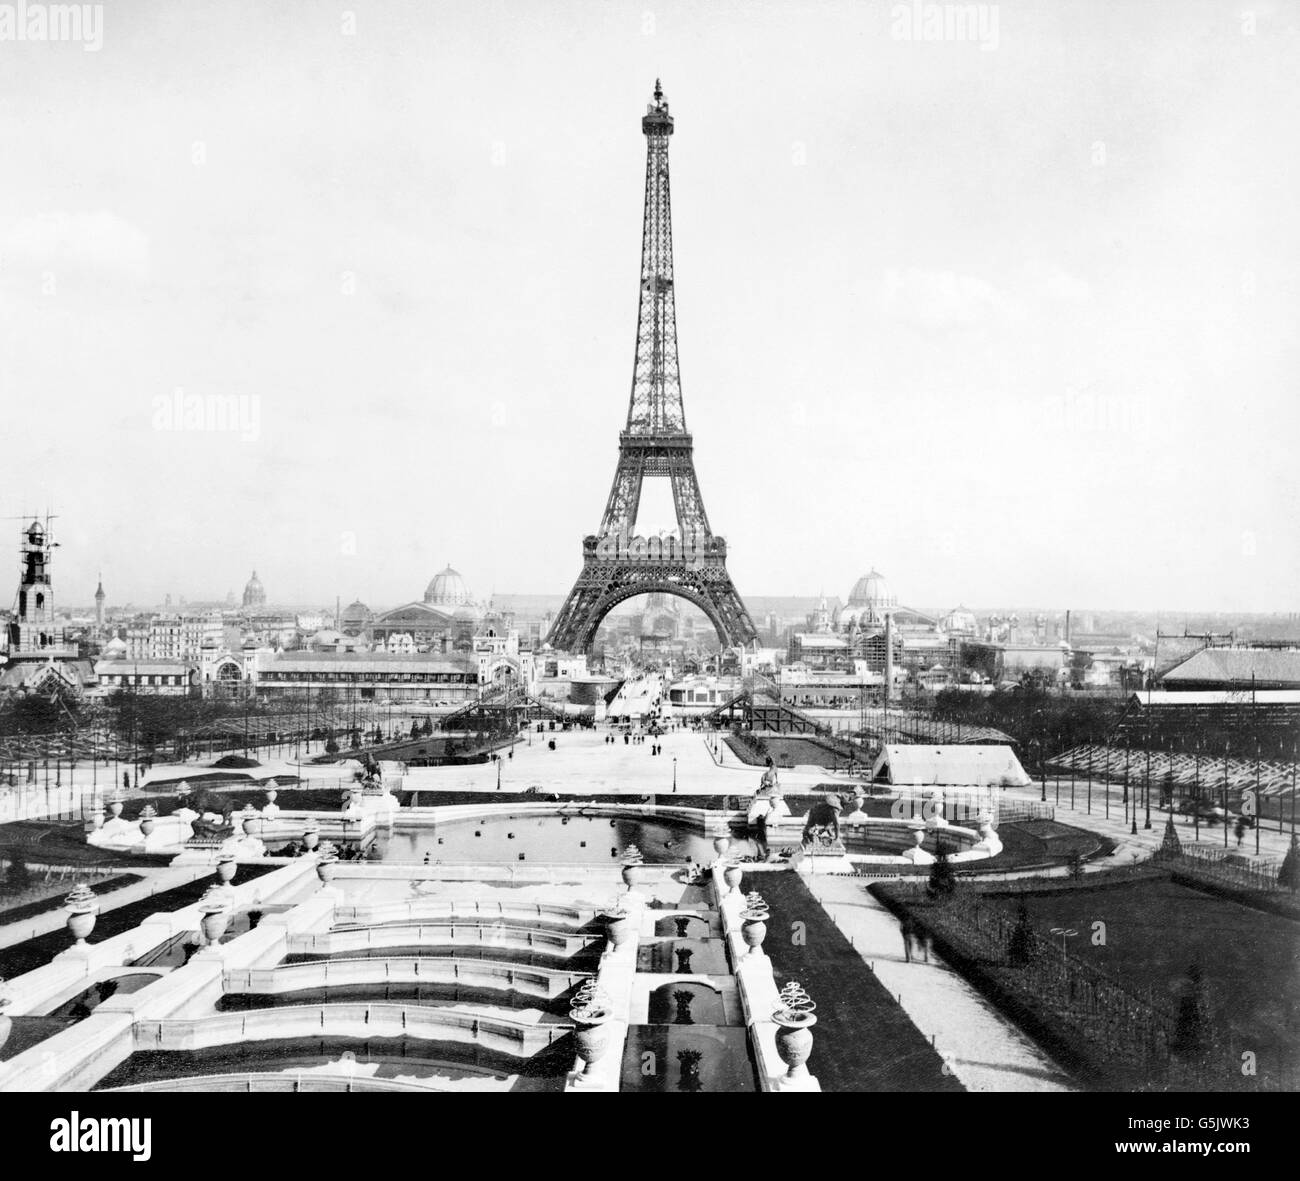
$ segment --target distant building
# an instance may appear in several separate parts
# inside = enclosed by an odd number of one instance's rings
[[[257,654],[253,691],[259,697],[315,695],[333,690],[340,700],[419,702],[431,704],[459,704],[479,696],[479,662],[463,654],[392,654],[385,652],[346,653],[262,652]]]
[[[475,601],[462,575],[448,565],[429,582],[422,600],[412,602],[375,616],[369,624],[369,631],[376,644],[386,644],[390,636],[397,634],[409,634],[418,650],[448,652],[458,649],[467,651],[479,624],[487,614],[486,608]]]
[[[1211,647],[1197,651],[1164,673],[1159,680],[1159,686],[1170,691],[1277,689],[1300,689],[1300,648],[1277,648]]]
[[[52,552],[56,544],[49,535],[47,527],[34,519],[20,534],[20,561],[19,584],[14,613],[6,628],[5,662],[0,669],[0,692],[16,692],[77,697],[94,682],[93,671],[89,662],[79,658],[79,650],[55,616],[52,577]]]
[[[926,787],[999,786],[1029,786],[1032,782],[1009,745],[965,745],[885,744],[872,769],[872,781],[899,786]]]
[[[242,597],[242,607],[246,610],[262,608],[266,605],[267,599],[265,590],[255,569],[244,589]]]
[[[375,616],[373,611],[364,603],[358,600],[350,604],[342,613],[339,623],[339,629],[345,636],[362,636],[368,633]]]
[[[194,661],[137,659],[100,659],[94,666],[96,685],[94,696],[106,696],[117,691],[131,692],[150,695],[184,696],[200,687],[199,667]]]

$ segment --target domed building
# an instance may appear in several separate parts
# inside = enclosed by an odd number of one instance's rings
[[[460,573],[448,565],[431,580],[426,589],[423,602],[428,605],[451,611],[463,607],[475,607],[473,597],[465,580]]]
[[[341,614],[339,629],[345,636],[357,636],[362,634],[369,628],[375,617],[374,612],[363,602],[357,600],[350,604]]]
[[[393,635],[410,635],[417,650],[449,650],[453,648],[467,648],[479,624],[485,617],[485,608],[475,600],[464,577],[449,565],[434,576],[427,586],[422,600],[409,603],[373,617],[368,628],[376,645],[385,645]]]
[[[899,606],[897,598],[883,575],[873,568],[869,573],[859,578],[852,589],[846,607],[841,611],[838,621],[842,629],[862,628],[883,626],[886,613],[894,614]]]
[[[266,592],[254,569],[252,574],[243,591],[242,602],[243,609],[253,609],[265,607],[267,599]]]
[[[959,605],[942,618],[939,625],[942,631],[950,635],[975,636],[978,631],[978,624],[974,613],[964,606]]]

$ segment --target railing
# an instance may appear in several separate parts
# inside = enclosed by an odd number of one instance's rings
[[[594,916],[592,909],[581,909],[557,904],[509,902],[499,900],[415,898],[405,900],[367,905],[337,906],[334,915],[336,929],[349,924],[372,926],[404,921],[408,923],[440,918],[487,917],[527,921],[533,919],[578,926],[590,921]]]
[[[364,984],[462,983],[468,986],[523,993],[549,999],[560,995],[591,975],[585,972],[552,969],[477,959],[400,957],[337,959],[281,965],[271,968],[228,969],[225,974],[225,992],[276,995],[311,988],[339,988]]]
[[[450,923],[398,924],[319,932],[298,933],[289,936],[287,952],[291,954],[331,955],[371,948],[427,946],[486,945],[508,950],[528,950],[556,957],[568,957],[601,940],[603,936],[558,934],[496,924]]]
[[[344,1074],[256,1073],[240,1073],[182,1077],[105,1089],[105,1093],[172,1092],[228,1092],[235,1091],[248,1093],[283,1092],[303,1093],[322,1092],[350,1092],[354,1093],[391,1091],[424,1092],[449,1088],[390,1078]]]
[[[1167,869],[1228,886],[1247,890],[1296,896],[1296,892],[1280,882],[1281,865],[1270,860],[1258,858],[1244,858],[1240,854],[1225,850],[1194,847],[1181,849],[1177,854],[1159,850],[1151,859]]]
[[[378,1003],[289,1006],[187,1019],[145,1020],[136,1022],[134,1029],[135,1051],[192,1050],[240,1042],[302,1037],[372,1038],[407,1037],[429,1040],[478,1043],[515,1056],[530,1057],[570,1032],[571,1026],[558,1022],[537,1023],[469,1010],[427,1006]]]

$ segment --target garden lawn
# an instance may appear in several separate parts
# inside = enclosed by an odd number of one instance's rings
[[[1229,1031],[1235,1052],[1252,1051],[1258,1055],[1261,1075],[1270,1059],[1286,1069],[1300,1068],[1300,923],[1223,899],[1211,893],[1164,879],[1093,890],[1076,888],[1023,897],[1035,930],[1049,939],[1052,927],[1078,930],[1078,936],[1069,939],[1069,952],[1127,981],[1146,986],[1177,1004],[1189,965],[1198,964],[1206,976],[1221,1027]],[[1094,942],[1097,923],[1104,923],[1105,944]],[[1017,906],[1019,895],[1006,901],[1011,908]]]

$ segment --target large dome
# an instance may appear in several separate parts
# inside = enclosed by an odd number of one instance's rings
[[[426,589],[423,602],[431,606],[446,609],[473,605],[473,597],[462,575],[448,565],[433,578]]]
[[[258,577],[256,570],[254,570],[250,579],[244,588],[242,601],[244,607],[261,606],[266,603],[266,594],[262,584]]]
[[[883,575],[873,569],[869,573],[858,579],[849,595],[848,606],[856,608],[871,607],[879,609],[897,607],[897,601]]]

